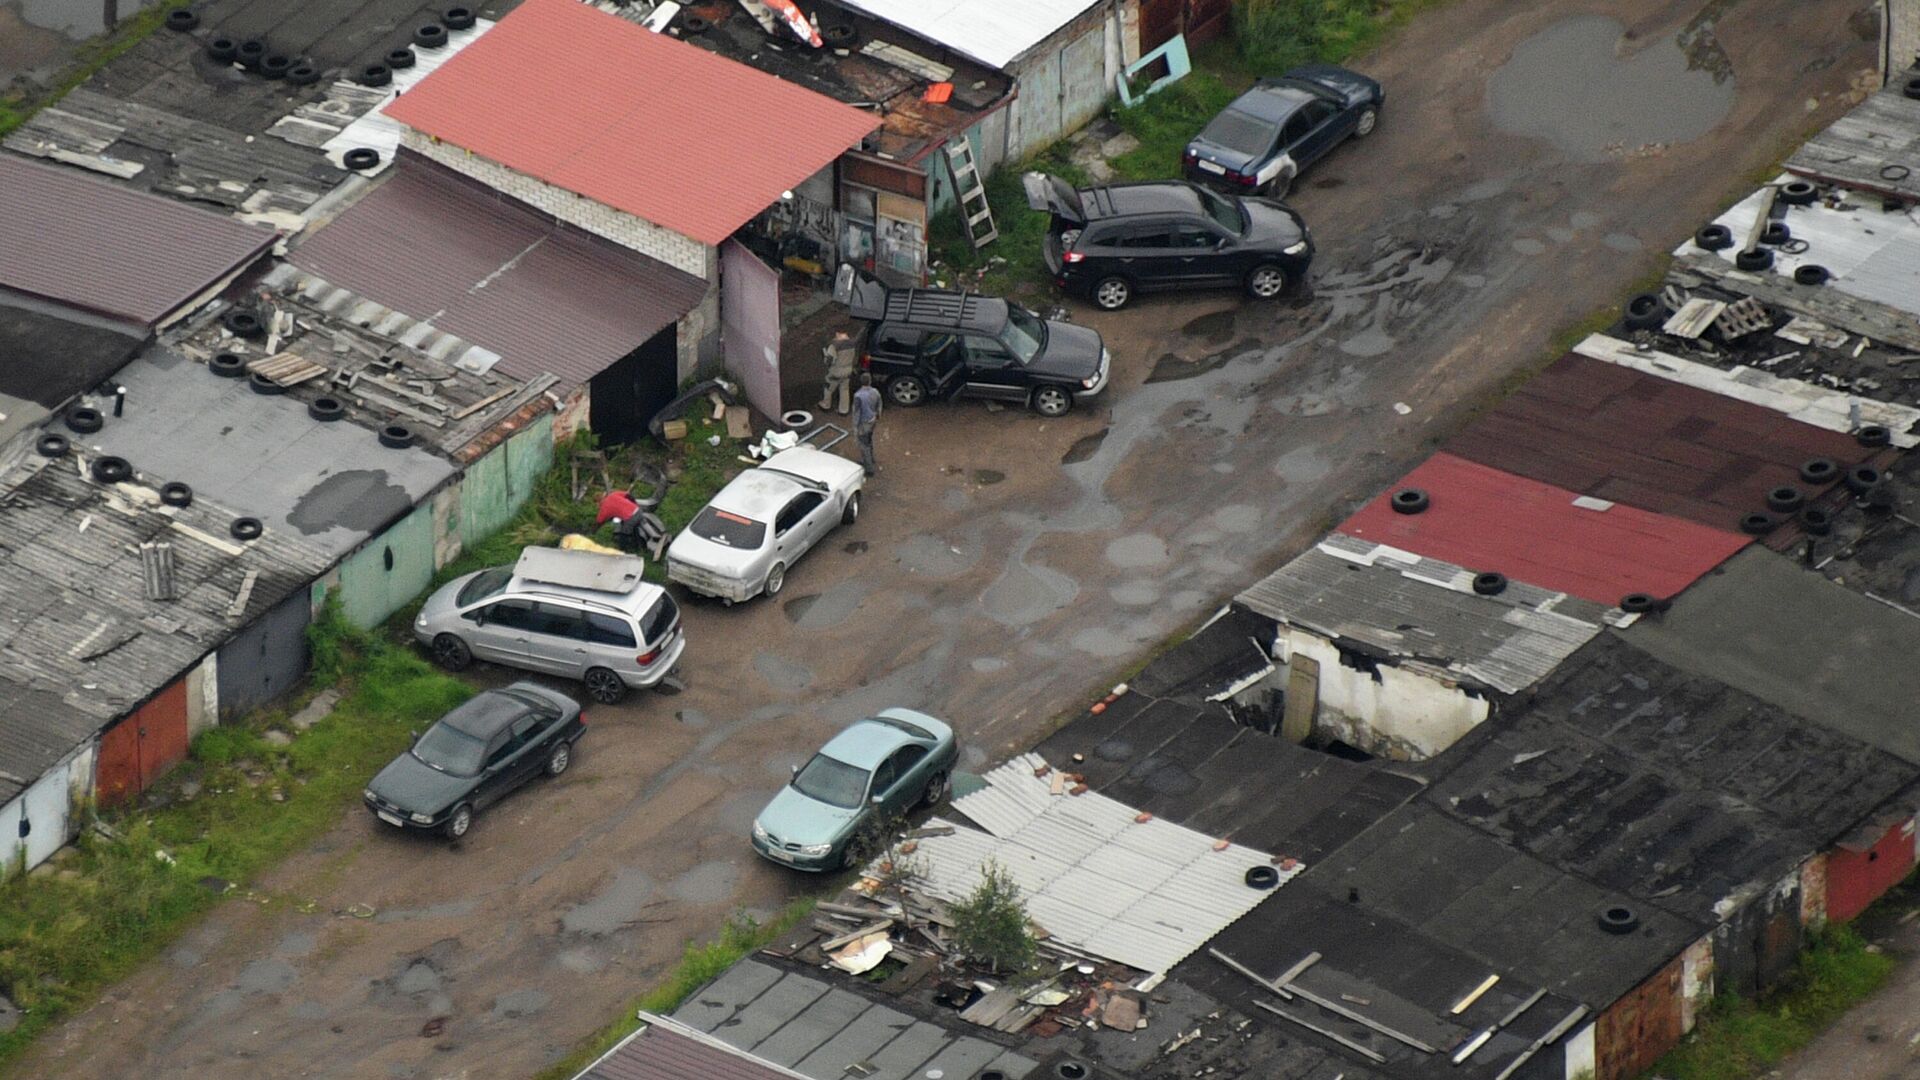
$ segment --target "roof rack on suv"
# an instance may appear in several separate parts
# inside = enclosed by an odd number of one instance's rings
[[[992,299],[968,292],[911,288],[888,291],[883,317],[888,321],[947,326],[959,328],[975,322],[984,314],[982,310]]]
[[[593,591],[617,594],[628,594],[643,580],[644,560],[636,557],[547,547],[529,547],[524,549],[515,567],[515,575],[524,580]]]

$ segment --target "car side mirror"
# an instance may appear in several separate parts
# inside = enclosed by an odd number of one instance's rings
[[[417,729],[411,729],[408,734],[409,734],[410,743],[417,743],[421,736],[421,732]]]
[[[790,766],[790,775],[796,778],[800,770],[800,765],[795,764]]]
[[[883,804],[885,798],[881,795],[874,795],[871,800],[872,805],[879,806]]]
[[[485,610],[474,612],[473,619],[476,625],[483,627],[487,624],[487,618]]]

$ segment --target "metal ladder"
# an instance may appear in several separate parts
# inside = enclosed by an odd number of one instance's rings
[[[970,141],[964,133],[947,143],[945,148],[953,180],[958,207],[965,229],[973,247],[977,250],[996,239],[998,234],[982,179],[979,174]]]

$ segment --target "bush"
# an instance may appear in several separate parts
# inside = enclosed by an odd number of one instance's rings
[[[1034,965],[1037,950],[1019,888],[1005,869],[990,860],[982,869],[982,882],[967,899],[948,908],[953,919],[953,941],[960,952],[973,961],[986,964],[994,972],[1021,972]]]

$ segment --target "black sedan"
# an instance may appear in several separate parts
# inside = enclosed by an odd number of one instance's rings
[[[1138,182],[1076,190],[1058,178],[1030,172],[1024,178],[1029,204],[1053,216],[1042,253],[1058,287],[1085,297],[1107,311],[1125,306],[1138,291],[1239,286],[1255,299],[1272,299],[1295,289],[1305,279],[1313,254],[1312,240],[1303,219],[1293,210],[1272,200],[1226,196],[1185,181]]]
[[[483,691],[441,718],[374,778],[362,795],[366,804],[379,820],[402,829],[439,831],[456,840],[467,833],[475,813],[514,790],[536,775],[559,776],[569,767],[573,745],[584,732],[586,719],[577,701],[524,680],[503,689]]]
[[[1373,131],[1385,99],[1379,82],[1336,65],[1315,64],[1297,68],[1280,77],[1261,80],[1219,113],[1185,149],[1184,166],[1187,178],[1235,192],[1283,198],[1296,176],[1348,137],[1364,137]]]

